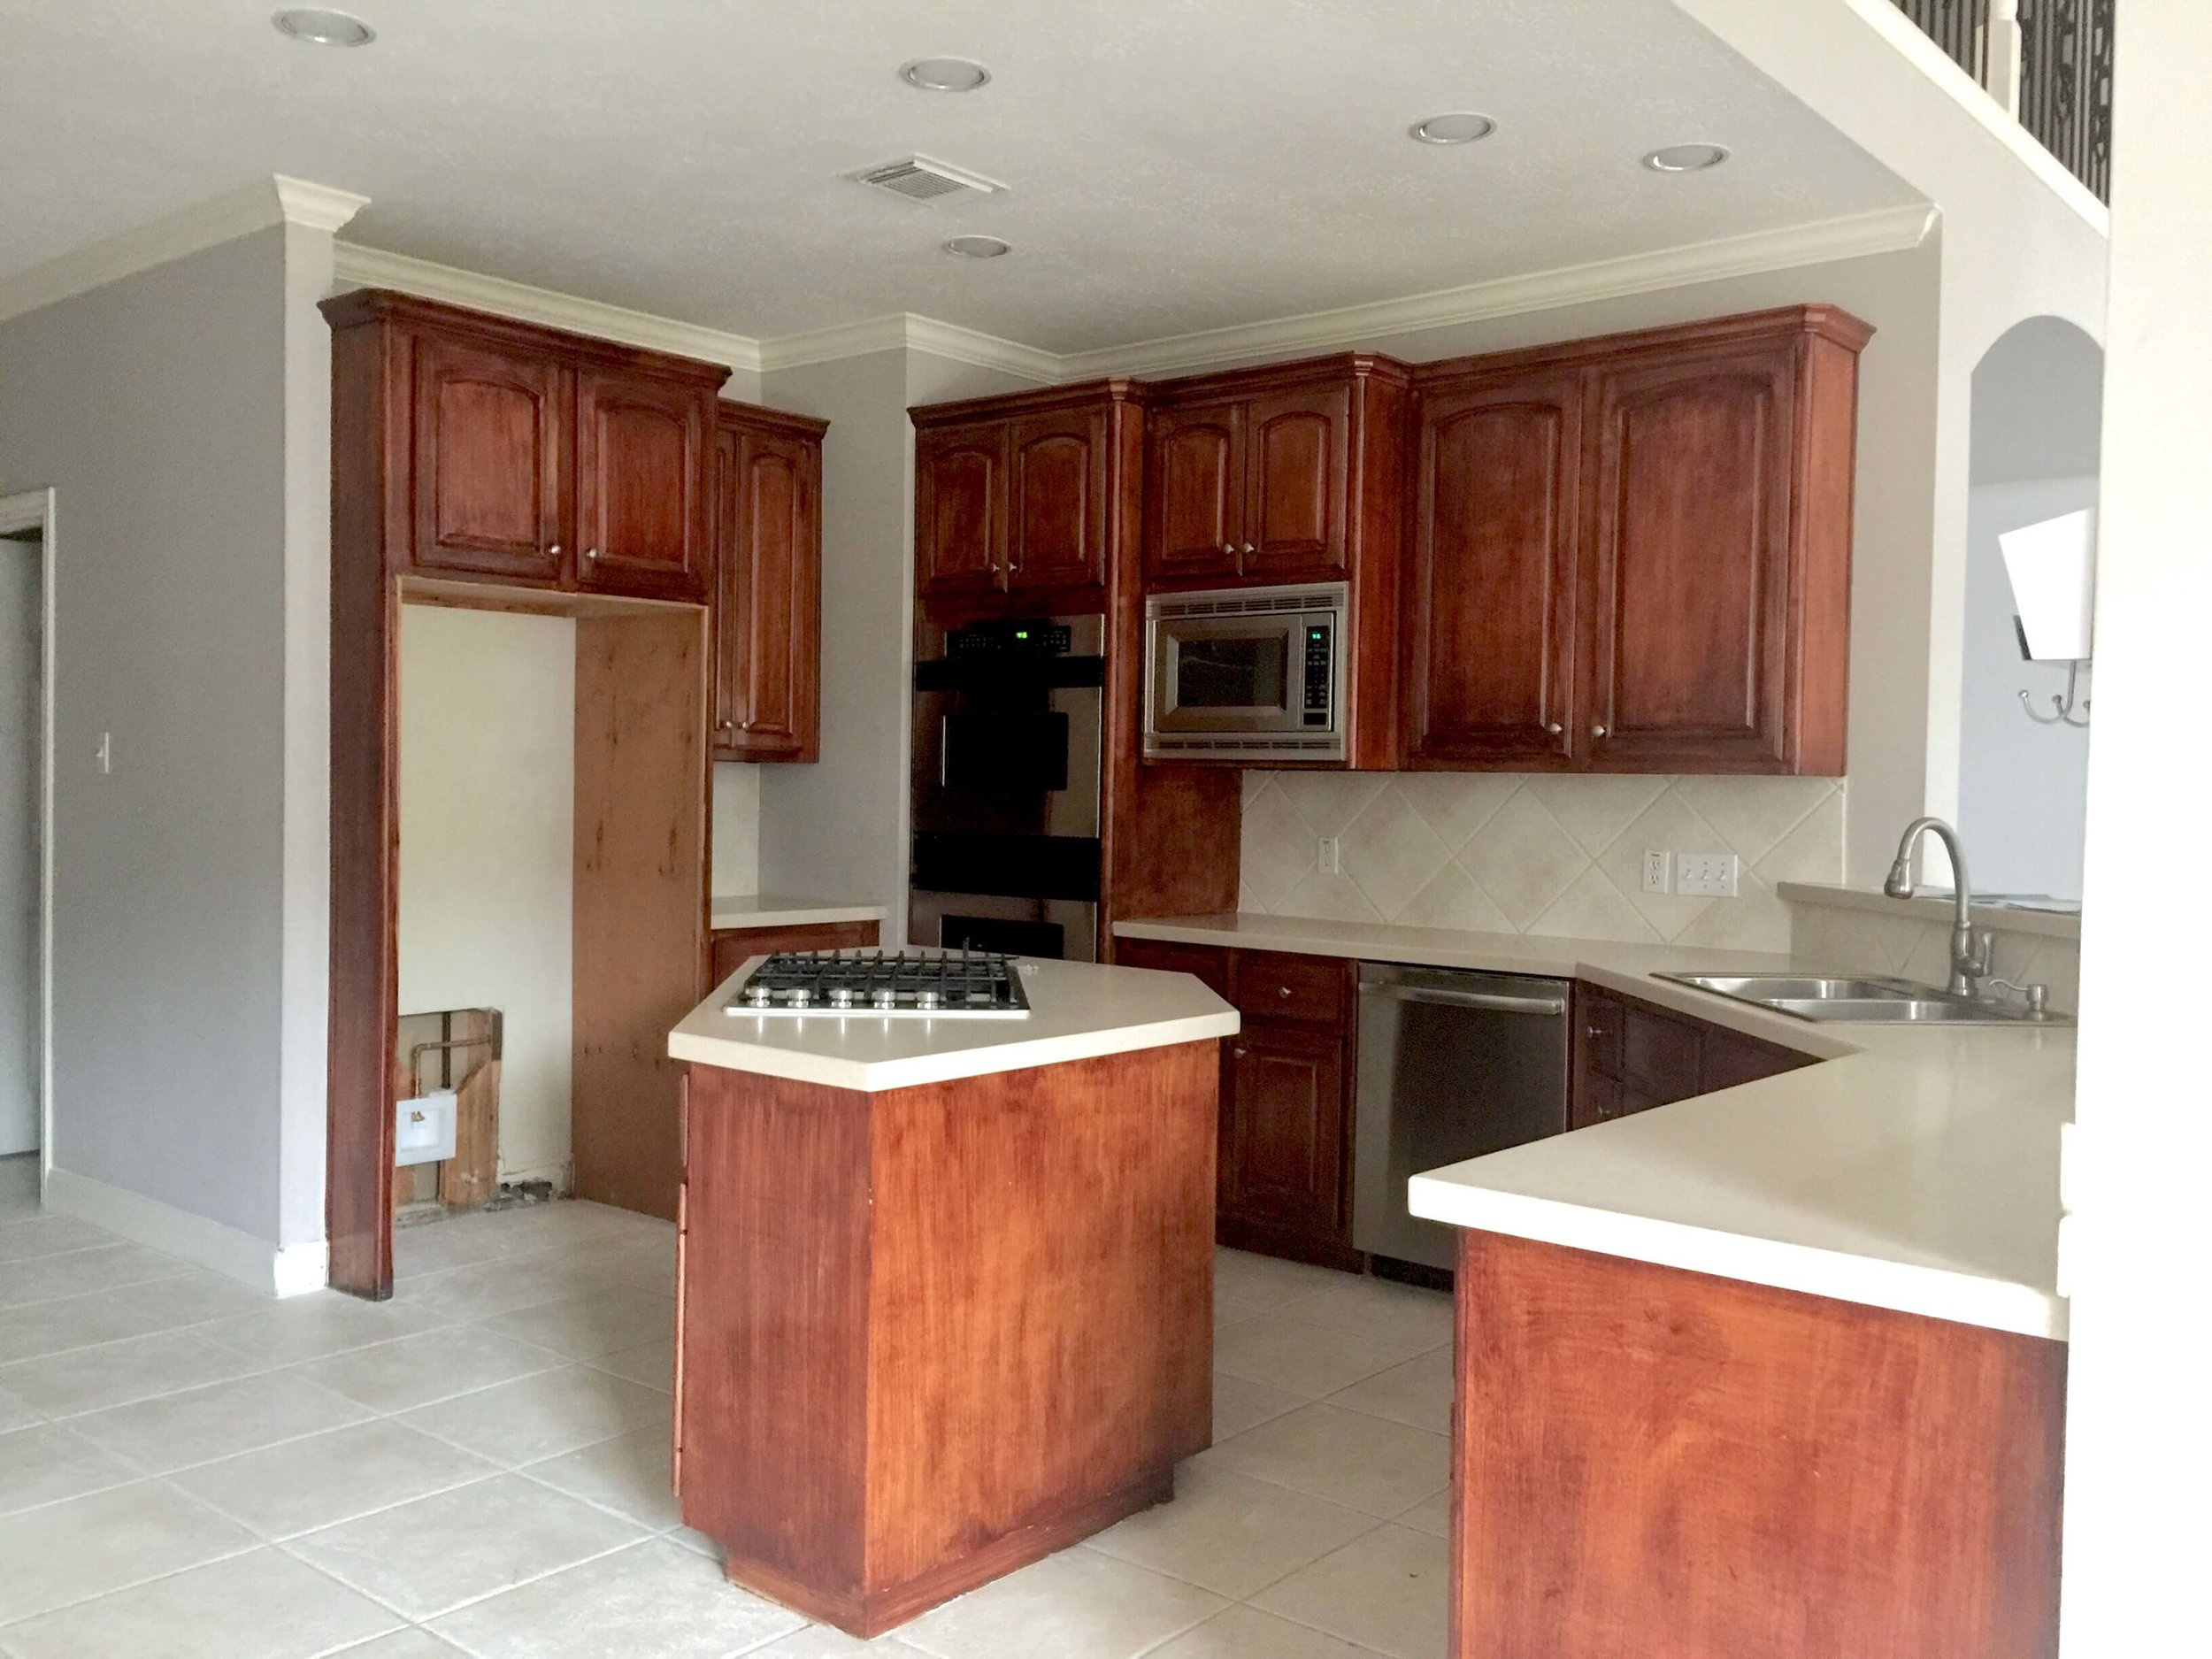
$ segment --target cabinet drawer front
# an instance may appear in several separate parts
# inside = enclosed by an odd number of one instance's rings
[[[1654,1103],[1687,1098],[1698,1092],[1701,1041],[1698,1027],[1631,1006],[1624,1010],[1622,1038],[1622,1070],[1625,1081],[1657,1099]]]
[[[1236,979],[1238,1008],[1255,1018],[1300,1021],[1340,1028],[1346,1023],[1348,1005],[1347,965],[1341,959],[1267,952],[1243,952],[1239,955]]]
[[[1225,949],[1180,942],[1124,938],[1115,941],[1115,962],[1117,965],[1192,974],[1225,1001],[1231,1000],[1229,961]]]
[[[1577,1040],[1579,1068],[1616,1079],[1623,1075],[1623,1038],[1627,1008],[1620,1000],[1579,986],[1575,994],[1578,1025]]]

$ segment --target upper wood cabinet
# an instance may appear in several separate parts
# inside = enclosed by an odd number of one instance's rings
[[[1279,583],[1345,579],[1370,539],[1378,557],[1395,560],[1396,496],[1406,370],[1386,357],[1354,354],[1308,363],[1194,377],[1157,389],[1149,426],[1146,469],[1145,570],[1148,586]]]
[[[322,306],[334,331],[334,395],[350,419],[344,430],[377,433],[378,451],[338,472],[381,493],[384,557],[399,574],[704,603],[710,565],[710,455],[716,393],[726,369],[449,306],[388,290],[363,289],[335,296]]]
[[[819,758],[820,503],[821,446],[827,423],[726,401],[718,408],[713,476],[714,589],[713,752],[717,759],[739,761],[812,761]]]
[[[972,610],[1094,611],[1101,608],[1110,574],[1110,548],[1122,511],[1120,498],[1130,472],[1124,458],[1141,416],[1141,388],[1129,380],[1107,380],[1054,390],[933,406],[910,411],[916,428],[916,554],[918,594],[924,601],[959,602]]]
[[[1844,766],[1856,359],[1872,330],[1834,307],[1809,306],[1490,357],[1428,365],[1417,371],[1413,533],[1406,570],[1402,750],[1410,767],[1839,774]]]

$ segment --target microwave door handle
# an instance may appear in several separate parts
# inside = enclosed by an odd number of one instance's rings
[[[1568,1006],[1565,997],[1521,996],[1500,994],[1464,992],[1410,986],[1369,983],[1359,986],[1361,995],[1386,997],[1391,1000],[1483,1010],[1553,1017],[1564,1017]]]

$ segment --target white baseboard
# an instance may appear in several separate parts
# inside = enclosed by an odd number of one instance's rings
[[[43,1195],[45,1206],[99,1225],[125,1238],[227,1276],[275,1297],[288,1297],[323,1288],[328,1281],[326,1241],[280,1246],[166,1203],[55,1165],[47,1171]]]

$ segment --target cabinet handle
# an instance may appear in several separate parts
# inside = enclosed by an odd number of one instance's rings
[[[1563,729],[1563,725],[1555,720],[1546,724],[1545,729],[1549,734],[1555,735],[1561,734]]]
[[[1602,724],[1594,724],[1592,728],[1592,734],[1596,737],[1604,737],[1607,733],[1608,727]]]

